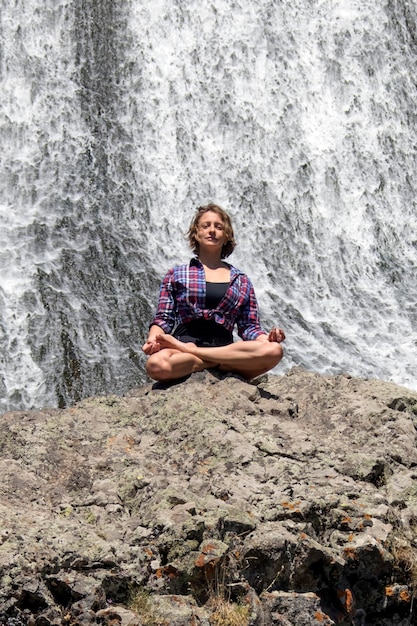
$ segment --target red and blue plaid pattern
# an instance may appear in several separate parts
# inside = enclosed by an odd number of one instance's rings
[[[192,258],[190,263],[173,267],[166,274],[161,285],[157,310],[151,325],[158,325],[167,333],[171,333],[178,324],[185,323],[198,319],[214,320],[232,333],[236,323],[239,336],[244,340],[253,340],[265,332],[260,325],[258,306],[253,286],[248,276],[230,264],[230,282],[226,292],[217,308],[210,310],[205,308],[206,292],[206,284],[204,268],[197,258]]]

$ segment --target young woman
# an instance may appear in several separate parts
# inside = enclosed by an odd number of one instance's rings
[[[198,209],[188,231],[188,238],[190,246],[196,255],[188,264],[174,267],[168,271],[162,282],[156,314],[151,324],[148,337],[142,348],[144,353],[149,356],[146,367],[149,377],[159,381],[174,380],[204,369],[217,367],[220,371],[236,373],[249,380],[269,370],[278,364],[283,355],[281,343],[285,338],[284,331],[275,327],[267,334],[260,325],[258,306],[251,281],[244,273],[222,260],[231,254],[236,244],[229,215],[220,206],[209,204]],[[232,332],[236,324],[241,341],[233,342]]]

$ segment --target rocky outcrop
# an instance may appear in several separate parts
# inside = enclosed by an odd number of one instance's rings
[[[248,383],[235,376],[206,371],[170,387],[148,384],[123,397],[109,396],[84,400],[72,408],[8,413],[0,418],[0,624],[8,626],[102,624],[106,625],[325,626],[404,626],[417,623],[413,597],[417,576],[417,451],[416,446],[417,394],[392,384],[343,376],[329,377],[294,369],[283,377],[269,375]]]

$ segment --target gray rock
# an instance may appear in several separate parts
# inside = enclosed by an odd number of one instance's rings
[[[236,376],[204,372],[172,386],[147,384],[123,397],[90,398],[66,410],[11,412],[0,417],[0,623],[9,626],[80,624],[162,625],[213,624],[304,626],[325,625],[389,626],[416,623],[412,600],[417,578],[417,504],[416,475],[417,394],[389,383],[341,376],[321,376],[296,368],[284,376],[263,376],[249,384]]]

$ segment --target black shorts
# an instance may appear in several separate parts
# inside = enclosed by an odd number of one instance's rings
[[[211,320],[198,319],[184,324],[180,324],[174,331],[173,336],[184,343],[189,342],[195,343],[199,347],[215,347],[227,345],[233,343],[233,337],[231,332],[227,330],[222,326]]]

